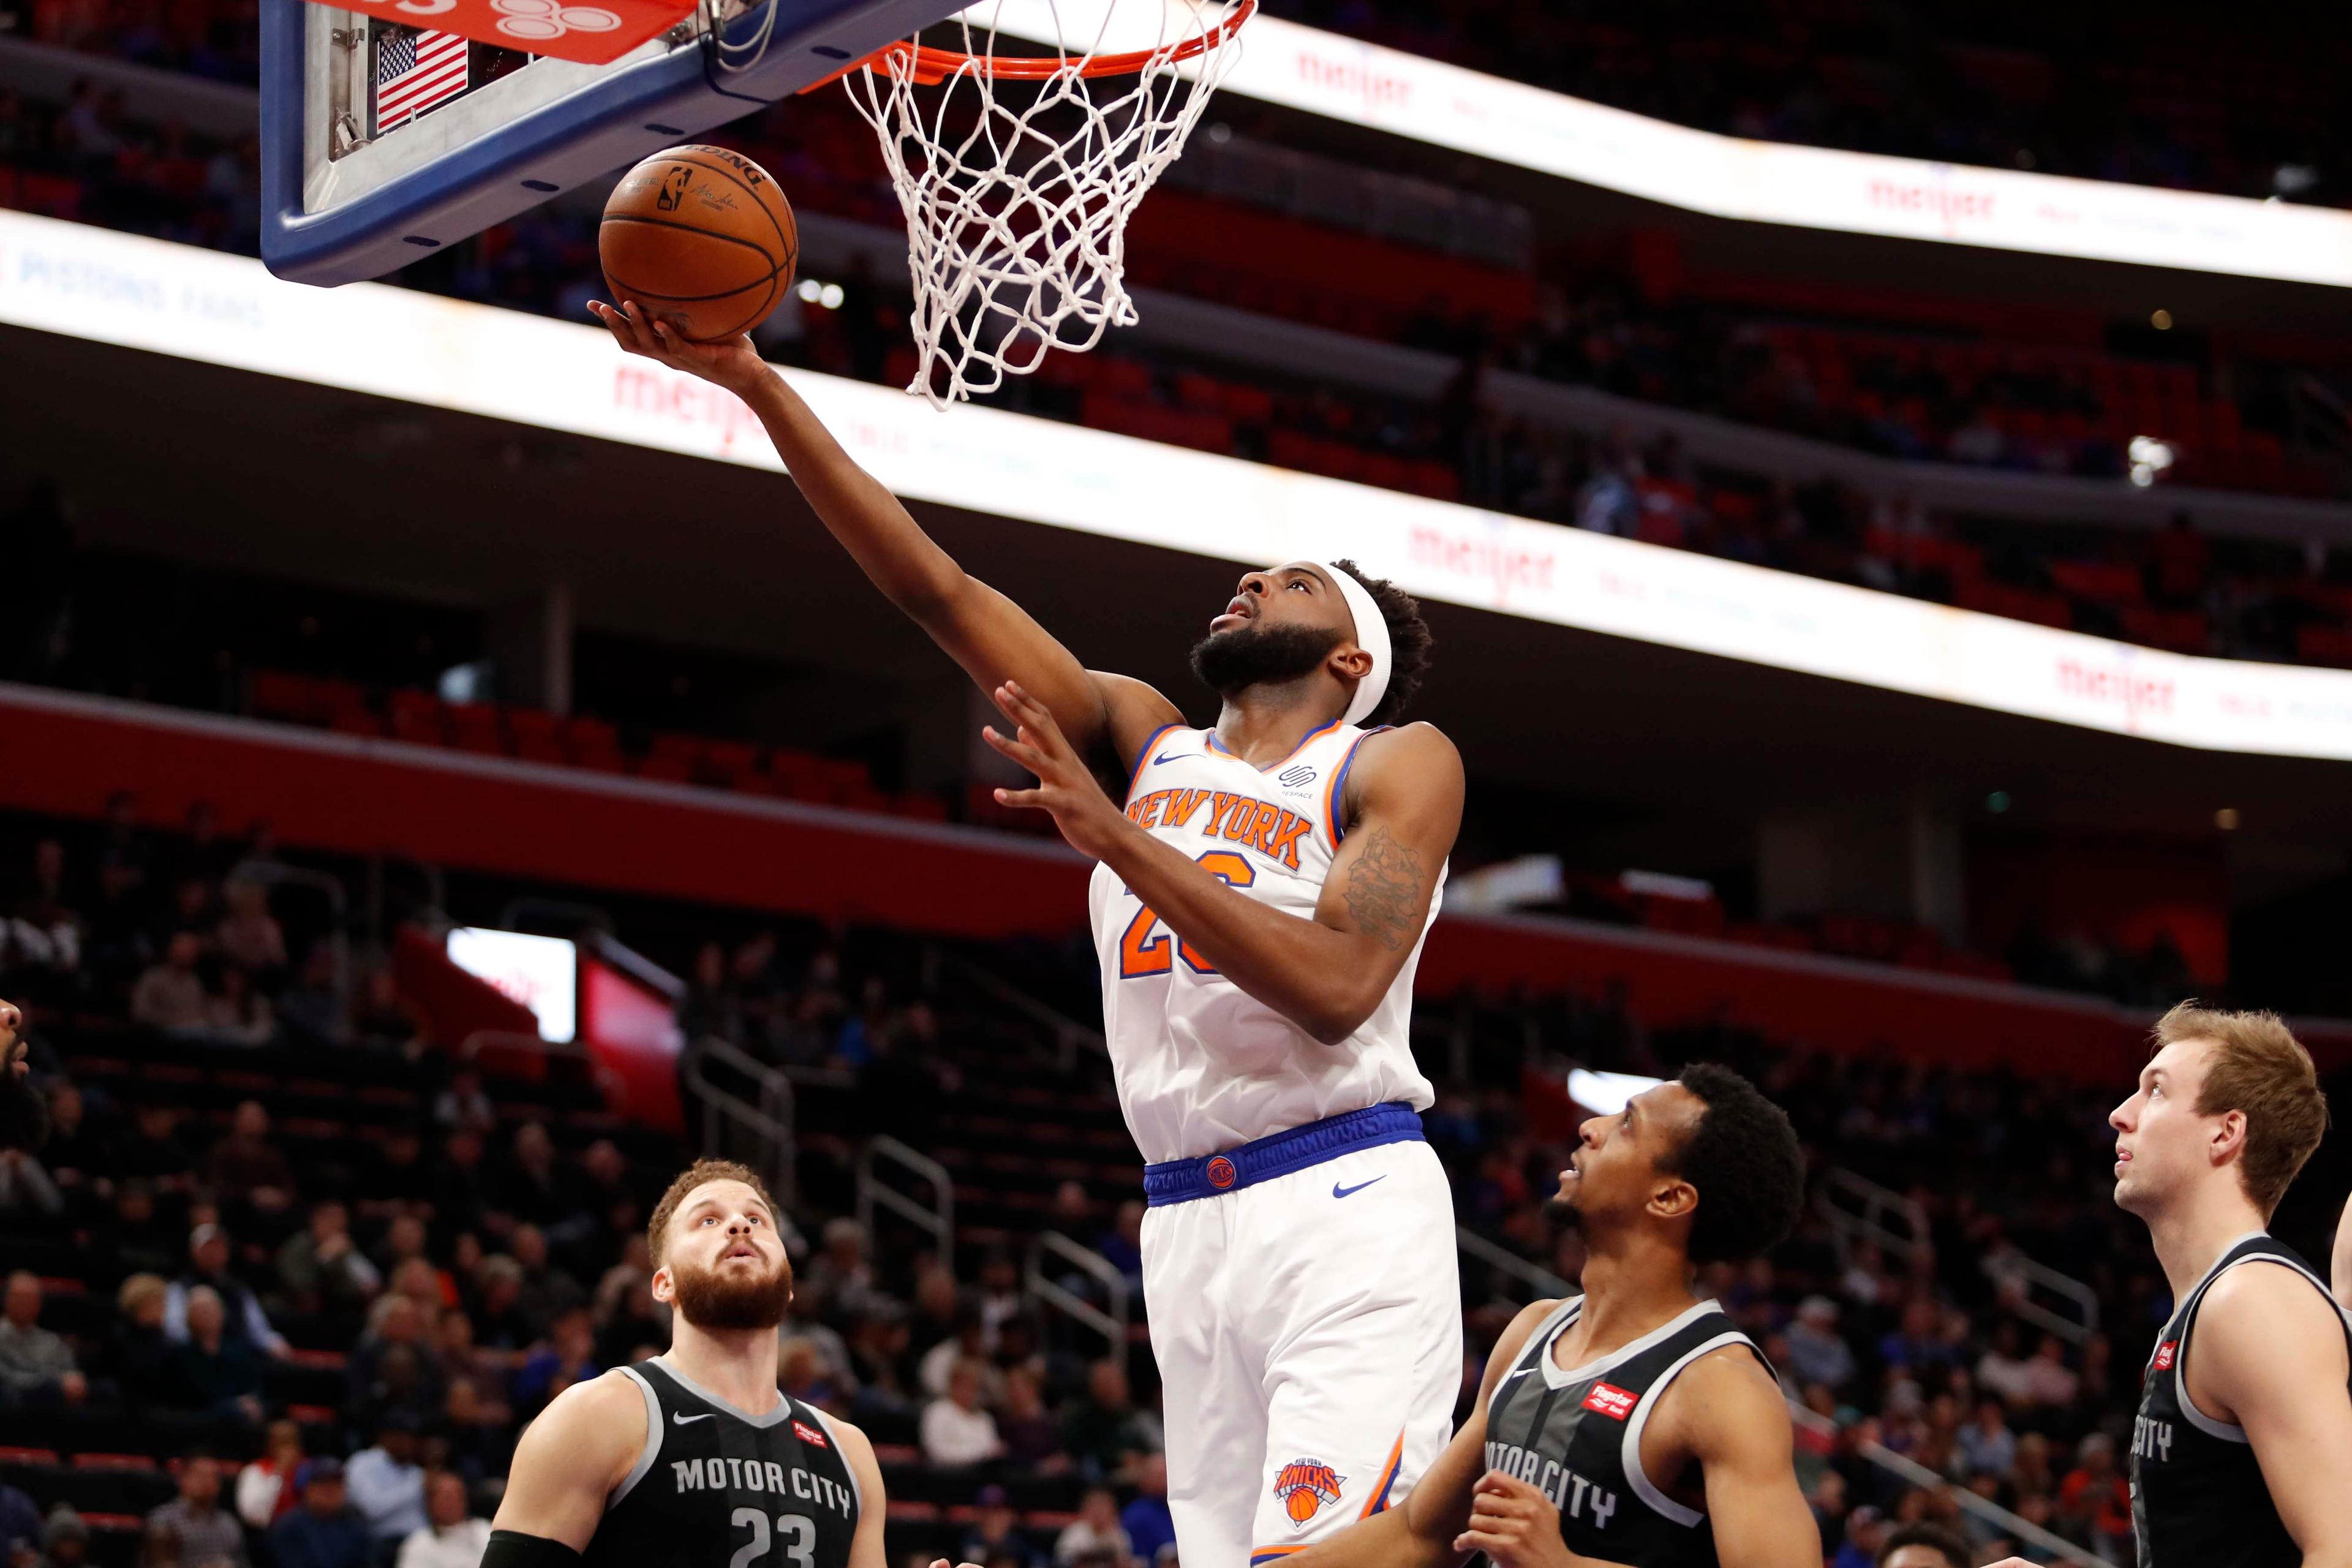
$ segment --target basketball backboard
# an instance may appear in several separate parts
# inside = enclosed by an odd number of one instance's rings
[[[590,66],[466,43],[305,0],[261,0],[262,257],[272,271],[289,279],[327,286],[380,276],[539,204],[792,93],[954,12],[957,0],[761,0],[751,5],[706,4],[683,23],[605,66]],[[462,49],[464,90],[418,114],[383,101],[379,88],[415,79],[421,48]],[[420,28],[428,27],[436,0],[413,0]]]

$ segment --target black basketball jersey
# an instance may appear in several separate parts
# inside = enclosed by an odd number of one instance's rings
[[[655,1563],[734,1564],[738,1568],[845,1568],[864,1500],[829,1419],[813,1407],[781,1395],[773,1411],[754,1418],[689,1380],[660,1357],[624,1369],[645,1394],[646,1446],[635,1468],[609,1499],[603,1520],[583,1555],[584,1568],[643,1568]]]
[[[1486,1465],[1536,1486],[1559,1508],[1563,1540],[1573,1552],[1638,1568],[1714,1568],[1718,1559],[1706,1515],[1666,1496],[1645,1473],[1640,1456],[1641,1438],[1658,1400],[1683,1369],[1703,1353],[1736,1344],[1764,1357],[1713,1301],[1701,1302],[1654,1331],[1586,1365],[1565,1371],[1553,1359],[1554,1343],[1580,1313],[1583,1297],[1568,1299],[1538,1326],[1489,1400],[1485,1445]]]
[[[2243,1428],[2217,1420],[2196,1408],[2186,1388],[2186,1373],[2198,1310],[2212,1284],[2228,1269],[2261,1258],[2301,1272],[2335,1306],[2330,1288],[2292,1250],[2267,1234],[2257,1232],[2231,1244],[2177,1310],[2161,1332],[2147,1369],[2134,1434],[2131,1468],[2133,1513],[2140,1568],[2295,1568],[2304,1556],[2281,1521]],[[2346,1325],[2347,1351],[2352,1351],[2352,1316],[2336,1308]]]

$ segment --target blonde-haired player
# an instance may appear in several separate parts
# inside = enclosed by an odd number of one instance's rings
[[[678,1176],[656,1205],[648,1226],[656,1299],[673,1306],[673,1342],[667,1353],[565,1389],[521,1436],[482,1568],[642,1568],[656,1563],[697,1568],[886,1568],[883,1480],[870,1444],[858,1428],[779,1392],[777,1327],[792,1297],[793,1279],[770,1196],[756,1173],[737,1163],[701,1160]]]
[[[2307,1263],[2266,1232],[2271,1215],[2324,1135],[2328,1111],[2311,1058],[2276,1015],[2217,1011],[2185,1003],[2168,1013],[2154,1031],[2158,1048],[2110,1121],[2117,1132],[2115,1201],[2145,1221],[2177,1304],[2149,1358],[2132,1442],[2132,1498],[2139,1568],[2352,1568],[2352,1318]]]

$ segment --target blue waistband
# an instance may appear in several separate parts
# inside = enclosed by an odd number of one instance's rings
[[[1358,1149],[1424,1139],[1419,1114],[1404,1102],[1387,1102],[1271,1134],[1219,1153],[1146,1166],[1144,1183],[1148,1206],[1160,1206],[1218,1195],[1315,1165]]]

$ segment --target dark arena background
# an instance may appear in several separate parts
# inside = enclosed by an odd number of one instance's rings
[[[1131,221],[1124,262],[1140,321],[944,415],[914,399],[904,224],[874,138],[837,89],[791,98],[698,133],[772,170],[800,216],[799,281],[755,342],[930,532],[1099,668],[1137,675],[1211,721],[1184,653],[1248,567],[1350,552],[1421,596],[1438,650],[1415,709],[1461,749],[1469,802],[1412,1025],[1461,1232],[1464,1405],[1517,1309],[1574,1288],[1583,1255],[1539,1215],[1583,1116],[1569,1075],[1732,1064],[1789,1110],[1809,1161],[1804,1218],[1769,1259],[1702,1277],[1781,1375],[1824,1563],[1866,1568],[1895,1523],[1943,1522],[1982,1561],[2133,1563],[2125,1470],[2142,1368],[2173,1303],[2140,1223],[2114,1207],[2108,1122],[2172,1003],[2276,1010],[2352,1099],[2352,157],[2341,109],[2352,31],[2320,7],[1770,0],[1743,8],[1602,0],[1267,0],[1248,69],[1298,57],[1298,94],[1234,77]],[[1141,1161],[1111,1091],[1081,857],[990,792],[1023,780],[978,739],[994,710],[830,542],[731,398],[620,353],[591,321],[603,179],[429,248],[381,280],[321,290],[263,270],[262,29],[255,0],[0,0],[0,994],[21,1005],[50,1139],[0,1156],[0,1545],[11,1568],[439,1568],[478,1562],[520,1432],[564,1387],[667,1346],[643,1233],[655,1197],[699,1152],[750,1162],[785,1208],[799,1295],[780,1332],[782,1388],[866,1429],[887,1478],[892,1566],[1154,1568],[1174,1562],[1156,1375],[1140,1284]],[[2291,1188],[2273,1229],[2324,1270],[2352,1169],[2339,1129]],[[1558,155],[1446,129],[1474,101],[1562,128]],[[524,57],[472,46],[485,94]]]

